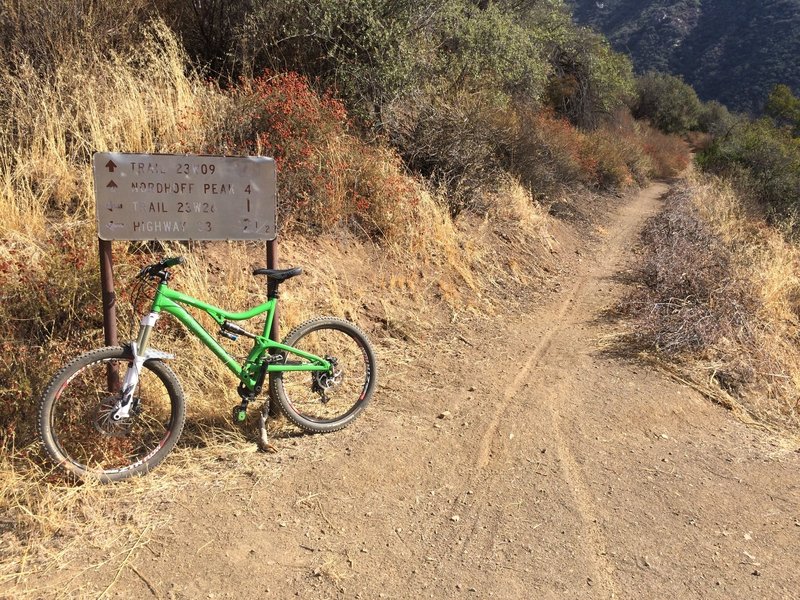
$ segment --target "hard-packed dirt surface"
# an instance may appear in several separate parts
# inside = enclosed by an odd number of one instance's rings
[[[800,598],[800,455],[795,444],[739,422],[732,415],[662,373],[610,353],[608,339],[617,326],[604,316],[622,292],[621,275],[635,258],[633,250],[645,219],[658,211],[666,185],[654,186],[618,205],[616,214],[570,260],[571,266],[532,311],[480,321],[450,339],[433,339],[411,350],[401,343],[381,349],[402,366],[380,372],[380,387],[369,410],[349,428],[333,435],[277,438],[278,454],[251,454],[230,464],[232,476],[190,485],[164,497],[160,509],[165,524],[147,530],[147,543],[108,565],[83,574],[81,594],[142,598],[717,598]]]

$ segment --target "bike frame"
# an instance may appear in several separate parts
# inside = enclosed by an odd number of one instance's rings
[[[267,364],[267,373],[295,371],[330,371],[332,367],[330,362],[313,354],[274,341],[269,338],[277,304],[277,298],[271,298],[267,302],[243,312],[230,312],[170,288],[165,281],[158,285],[152,304],[149,322],[147,316],[143,320],[137,344],[138,348],[137,353],[145,351],[150,331],[162,311],[172,315],[205,344],[242,382],[252,392],[258,382],[262,366],[262,358],[266,352],[277,350],[292,354],[311,362],[301,364],[271,363]],[[206,313],[221,326],[227,321],[245,321],[267,312],[266,321],[261,335],[253,334],[254,345],[243,364],[239,364],[182,305],[192,306]]]

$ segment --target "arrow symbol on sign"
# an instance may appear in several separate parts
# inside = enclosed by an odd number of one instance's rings
[[[108,168],[108,171],[113,173],[115,169],[118,166],[111,160],[109,160],[106,164],[105,166]]]
[[[105,187],[114,189],[118,188],[118,186],[112,179],[107,185],[107,186]]]

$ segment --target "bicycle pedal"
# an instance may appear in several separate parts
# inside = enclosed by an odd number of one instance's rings
[[[239,405],[234,407],[232,413],[233,421],[236,423],[243,423],[246,419],[247,414],[246,413],[246,407],[245,407]]]

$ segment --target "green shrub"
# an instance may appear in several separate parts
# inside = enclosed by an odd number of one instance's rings
[[[549,68],[542,46],[532,34],[530,25],[521,21],[518,14],[504,6],[492,2],[482,9],[474,3],[461,0],[446,0],[425,29],[426,46],[436,49],[427,68],[442,90],[494,91],[537,100],[544,91]]]
[[[699,130],[717,137],[726,135],[737,122],[737,118],[729,112],[726,106],[713,100],[703,104],[698,117],[697,125]]]
[[[800,136],[800,98],[796,97],[788,86],[780,84],[774,87],[769,96],[764,109],[765,113],[772,118],[778,127],[783,127],[792,132],[794,136]]]
[[[725,136],[717,139],[709,149],[699,155],[698,164],[707,170],[728,175],[736,181],[738,187],[756,200],[776,219],[790,219],[795,222],[800,216],[800,138],[794,138],[787,129],[777,127],[769,118],[763,118],[749,124],[744,123],[733,129]]]
[[[268,4],[255,2],[239,20],[239,26],[229,44],[226,56],[230,71],[244,70],[245,74],[262,72],[266,68],[278,72],[292,71],[304,75],[320,89],[334,89],[338,97],[344,99],[350,111],[379,124],[383,106],[401,92],[417,74],[418,61],[422,58],[414,34],[428,7],[420,8],[409,0],[392,1],[386,0],[324,0],[313,2],[302,0],[282,0]]]
[[[651,72],[638,78],[636,83],[637,91],[637,98],[633,111],[634,115],[638,118],[649,120],[655,127],[666,133],[683,133],[697,127],[702,106],[693,88],[687,84],[679,77],[666,74]]]

